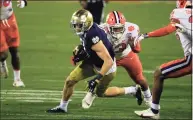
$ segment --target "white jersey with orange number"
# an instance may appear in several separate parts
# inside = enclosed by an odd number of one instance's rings
[[[192,27],[192,9],[186,8],[180,8],[178,9],[174,9],[171,14],[170,17],[171,21],[175,21],[175,22],[183,27],[184,31],[182,32],[178,30],[176,31],[176,35],[177,39],[179,39],[181,43],[182,47],[184,51],[184,55],[187,56],[193,53],[191,52],[192,46],[192,38],[193,40],[192,35],[193,34]]]
[[[11,0],[0,0],[0,20],[8,19],[13,13],[12,2]]]
[[[126,22],[125,25],[125,30],[121,38],[118,40],[112,37],[112,36],[109,30],[108,29],[108,25],[105,23],[100,25],[99,27],[103,29],[106,33],[108,38],[113,46],[113,47],[115,54],[116,59],[119,59],[125,57],[132,51],[130,45],[128,43],[128,38],[131,37],[138,37],[139,33],[139,29],[138,25],[134,24],[135,23]]]

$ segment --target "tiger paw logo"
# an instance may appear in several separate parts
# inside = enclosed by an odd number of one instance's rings
[[[129,30],[130,32],[134,30],[136,28],[133,26],[129,26],[128,28],[128,32]]]

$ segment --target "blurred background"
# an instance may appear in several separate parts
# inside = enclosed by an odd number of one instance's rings
[[[79,1],[29,1],[27,7],[22,9],[16,8],[16,2],[13,2],[14,9],[19,27],[21,39],[20,51],[21,61],[21,77],[27,87],[23,88],[12,88],[12,75],[11,66],[9,63],[10,74],[9,79],[1,79],[1,119],[134,119],[139,118],[134,114],[134,110],[146,109],[145,105],[139,106],[137,104],[135,98],[128,96],[122,96],[115,98],[97,98],[90,110],[83,110],[81,107],[81,101],[85,94],[86,81],[82,81],[77,84],[72,100],[69,105],[69,113],[62,115],[54,115],[45,113],[45,110],[53,107],[59,104],[61,97],[61,93],[66,76],[75,68],[69,63],[73,48],[80,42],[78,37],[75,35],[70,27],[70,20],[73,12],[81,8]],[[158,1],[109,1],[104,10],[104,16],[106,16],[108,12],[115,10],[120,11],[124,14],[128,22],[132,22],[139,25],[141,33],[146,33],[169,24],[169,17],[171,12],[175,7],[175,1]],[[175,33],[167,36],[159,38],[153,38],[142,41],[142,50],[139,55],[142,62],[145,76],[150,84],[151,89],[152,88],[153,76],[153,72],[155,68],[166,62],[183,57],[183,51],[181,47],[180,41],[175,39]],[[161,119],[191,119],[191,76],[186,76],[186,77],[165,81],[164,91],[161,100]],[[124,87],[134,85],[133,81],[129,77],[123,68],[118,68],[117,76],[112,83],[111,86],[119,86]]]

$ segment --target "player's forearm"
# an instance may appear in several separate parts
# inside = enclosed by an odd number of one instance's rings
[[[175,25],[171,24],[168,25],[168,26],[158,29],[154,31],[148,33],[148,37],[159,37],[167,35],[175,31],[176,29]]]
[[[104,62],[101,69],[100,74],[104,75],[103,76],[109,71],[113,64],[113,62],[112,58],[107,58],[103,60],[105,61]]]
[[[133,52],[138,53],[141,51],[141,47],[139,42],[136,46],[132,47],[131,47]]]

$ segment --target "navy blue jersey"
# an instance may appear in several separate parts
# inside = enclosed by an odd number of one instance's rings
[[[85,50],[89,56],[89,61],[96,66],[100,68],[102,67],[104,61],[96,54],[96,52],[91,49],[93,45],[97,44],[101,39],[104,45],[108,51],[113,60],[114,60],[114,56],[115,56],[112,45],[111,44],[107,38],[107,36],[105,32],[101,29],[98,26],[98,25],[94,23],[90,29],[81,36],[82,45],[83,45]]]

